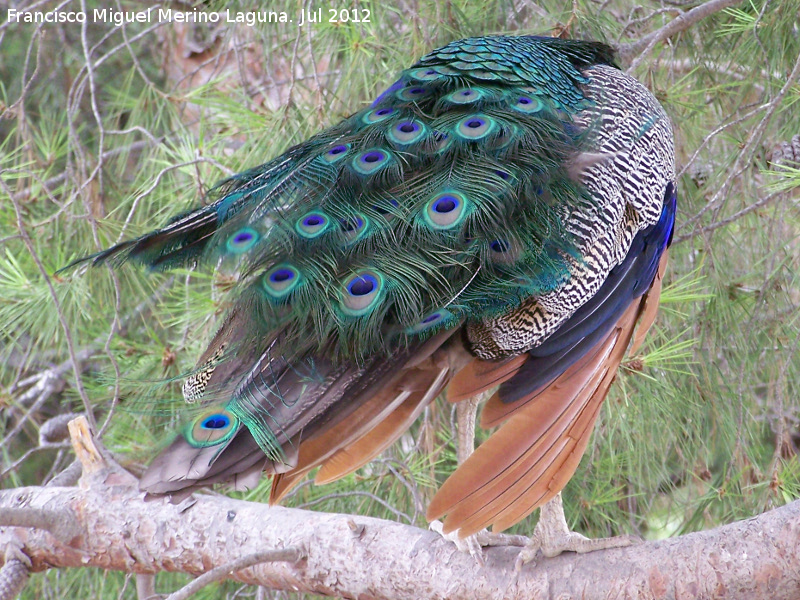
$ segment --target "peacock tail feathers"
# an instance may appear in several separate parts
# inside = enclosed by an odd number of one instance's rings
[[[475,357],[487,361],[501,360],[555,351],[545,342],[565,325],[566,360],[552,360],[541,381],[555,379],[590,350],[572,339],[593,335],[604,342],[620,311],[600,309],[595,319],[570,319],[593,296],[602,309],[609,302],[637,302],[646,289],[616,297],[603,287],[614,269],[623,264],[649,288],[655,276],[651,261],[624,262],[646,246],[643,236],[664,219],[674,221],[674,205],[663,201],[674,178],[671,125],[663,110],[645,88],[616,68],[611,49],[600,43],[527,36],[469,38],[433,51],[401,74],[372,104],[263,165],[235,175],[214,188],[213,203],[175,218],[166,227],[88,258],[94,262],[131,260],[156,271],[199,263],[240,273],[224,323],[184,385],[184,397],[191,405],[183,436],[158,457],[142,482],[143,489],[162,494],[235,477],[248,482],[263,470],[277,476],[276,493],[283,494],[298,474],[331,459],[325,480],[368,459]],[[517,390],[507,398],[529,398],[531,389],[514,374],[534,368],[516,362],[514,369],[471,369]],[[367,421],[380,436],[363,427],[340,434],[351,414]],[[465,378],[463,389],[486,389],[480,382]]]
[[[242,273],[242,290],[234,311],[249,313],[258,327],[255,337],[280,325],[292,330],[292,337],[335,341],[339,354],[356,358],[454,325],[462,319],[501,314],[528,297],[556,289],[569,275],[570,263],[581,259],[563,216],[592,199],[565,166],[584,150],[584,131],[575,125],[574,116],[591,104],[578,87],[588,82],[578,68],[598,62],[611,63],[610,53],[603,45],[541,38],[514,38],[514,53],[508,53],[512,38],[484,38],[456,42],[427,56],[407,71],[370,106],[264,165],[233,177],[216,188],[216,203],[180,217],[161,230],[96,255],[95,263],[116,256],[140,262],[156,270],[197,262],[234,264]]]

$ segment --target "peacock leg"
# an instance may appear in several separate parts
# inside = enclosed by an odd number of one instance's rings
[[[457,443],[456,454],[457,462],[459,466],[465,462],[471,455],[474,451],[475,424],[478,406],[483,398],[484,394],[479,394],[473,397],[456,404]]]
[[[442,530],[442,523],[436,520],[430,523],[430,529],[438,533],[447,540],[453,542],[457,549],[462,552],[467,552],[483,565],[481,548],[488,546],[526,546],[530,541],[526,536],[492,533],[484,529],[473,535],[462,538],[458,534],[458,530],[445,534]],[[456,450],[457,465],[463,464],[474,451],[475,424],[478,406],[487,393],[483,393],[462,401],[456,404],[457,445]]]
[[[567,524],[563,508],[561,492],[541,507],[539,520],[528,543],[520,553],[515,564],[515,570],[519,571],[523,565],[533,560],[540,549],[544,557],[554,557],[565,551],[584,553],[605,549],[629,546],[640,540],[634,536],[625,535],[607,538],[591,539],[570,530]]]

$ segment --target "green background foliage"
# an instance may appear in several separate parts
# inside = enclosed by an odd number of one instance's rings
[[[190,370],[215,330],[232,281],[202,270],[147,274],[133,267],[55,272],[72,260],[164,224],[172,216],[203,202],[210,187],[226,176],[261,163],[364,106],[394,80],[394,74],[431,49],[461,37],[494,33],[558,34],[624,45],[643,39],[695,5],[681,3],[577,0],[573,3],[488,1],[336,2],[321,7],[325,18],[320,24],[192,25],[158,22],[117,25],[112,22],[44,25],[4,22],[0,27],[0,386],[1,485],[5,488],[46,483],[74,459],[66,442],[39,444],[39,427],[57,414],[88,413],[116,459],[136,474],[169,440],[165,432],[177,425],[169,407],[180,398],[181,375]],[[733,521],[791,501],[799,496],[798,434],[800,261],[798,200],[800,141],[787,145],[800,131],[800,88],[796,80],[800,41],[799,2],[758,0],[721,11],[641,53],[632,72],[656,94],[673,120],[676,131],[680,213],[659,318],[643,349],[625,363],[603,409],[591,445],[563,496],[569,523],[591,537],[629,532],[657,539]],[[425,526],[424,509],[435,488],[455,467],[452,408],[440,399],[384,457],[329,487],[301,484],[286,504],[316,510],[368,514]],[[22,598],[136,598],[131,576],[87,571],[49,572],[33,578]],[[288,594],[224,583],[209,587],[197,597],[285,598]],[[327,22],[328,7],[370,12],[370,22]],[[252,9],[226,1],[193,5],[202,12]],[[187,577],[160,575],[158,591],[174,591]],[[283,1],[269,8],[296,17],[303,3]],[[268,497],[269,481],[239,497],[262,501]],[[122,1],[114,10],[144,10],[144,4]],[[65,2],[61,12],[83,10],[80,2]],[[162,5],[162,9],[193,10],[192,4]],[[85,2],[88,13],[112,4]],[[515,529],[532,532],[532,518]]]

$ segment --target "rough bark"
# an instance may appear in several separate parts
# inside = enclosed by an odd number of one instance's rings
[[[0,528],[0,547],[12,538],[20,541],[35,570],[57,567],[96,567],[139,573],[178,571],[198,574],[258,551],[296,547],[305,556],[296,563],[266,563],[230,575],[239,581],[288,590],[302,590],[351,598],[423,599],[428,598],[532,598],[586,599],[627,598],[655,599],[670,598],[791,599],[800,597],[800,501],[738,523],[669,540],[582,555],[567,554],[524,568],[517,578],[512,570],[517,549],[495,548],[484,550],[485,567],[430,531],[372,518],[311,512],[200,495],[194,504],[172,505],[162,499],[145,503],[133,477],[120,472],[100,472],[87,486],[85,477],[80,488],[22,488],[0,492],[0,508],[32,508],[72,515],[82,533],[65,542],[40,529]]]
[[[30,562],[31,570],[88,566],[145,574],[168,570],[198,574],[229,564],[229,577],[253,585],[361,599],[560,599],[698,599],[795,600],[800,594],[800,501],[731,525],[663,541],[581,555],[566,554],[525,567],[518,575],[513,568],[518,549],[497,547],[484,549],[484,566],[431,531],[373,518],[313,512],[201,495],[174,506],[164,499],[145,502],[134,477],[102,455],[95,445],[84,418],[70,422],[73,446],[84,470],[79,487],[31,487],[0,491],[0,542],[8,561]],[[254,559],[291,561],[263,563],[234,572],[238,565],[255,563]]]

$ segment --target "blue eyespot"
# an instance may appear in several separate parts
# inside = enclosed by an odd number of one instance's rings
[[[490,253],[489,258],[492,263],[499,264],[511,264],[517,261],[521,254],[519,244],[505,239],[496,239],[488,243]]]
[[[416,121],[408,120],[396,124],[386,133],[390,141],[401,147],[409,145],[422,139],[427,133],[425,126]]]
[[[494,120],[484,115],[472,115],[461,120],[456,127],[457,134],[463,139],[474,141],[484,138],[493,132],[496,128],[496,124]]]
[[[351,316],[361,316],[371,311],[377,304],[383,296],[384,282],[382,276],[375,271],[365,270],[353,275],[345,281],[340,302],[341,307],[345,313]]]
[[[458,208],[460,202],[457,197],[450,195],[446,195],[436,199],[436,200],[431,207],[432,211],[442,214],[448,213]]]
[[[296,277],[296,273],[292,270],[287,268],[283,268],[275,271],[270,274],[269,279],[272,283],[281,283],[292,280]]]
[[[383,152],[377,151],[373,151],[364,154],[360,156],[361,163],[370,164],[386,160],[386,156]]]
[[[396,93],[396,97],[401,100],[414,102],[422,99],[427,96],[429,92],[426,88],[416,86],[414,87],[406,87],[397,91]]]
[[[371,293],[378,287],[378,282],[376,278],[370,275],[362,275],[351,281],[347,288],[348,293],[353,296],[363,296]]]
[[[217,414],[206,417],[201,423],[201,427],[204,429],[212,429],[210,430],[224,429],[230,425],[230,419],[227,415],[223,414]]]
[[[343,158],[348,154],[350,148],[349,144],[337,144],[324,153],[323,153],[322,157],[324,161],[329,163],[333,163],[337,162]]]
[[[519,96],[514,104],[512,104],[512,108],[520,112],[528,114],[539,112],[544,106],[541,100],[535,97],[523,95],[524,96]]]
[[[206,410],[183,428],[184,439],[192,446],[196,448],[202,448],[217,445],[225,442],[232,438],[238,430],[239,420],[226,409],[214,408]]]
[[[430,313],[417,324],[405,329],[405,333],[410,334],[414,334],[422,332],[443,324],[447,321],[452,320],[454,316],[451,312],[445,309],[438,309]]]
[[[362,122],[368,125],[380,122],[388,118],[396,112],[394,108],[388,107],[379,108],[373,109],[364,114],[362,118]]]
[[[262,279],[262,286],[269,296],[276,300],[282,299],[289,295],[303,280],[301,273],[294,267],[287,263],[283,263],[272,268],[265,273]]]
[[[507,252],[510,248],[510,244],[506,240],[502,239],[498,239],[491,242],[490,247],[493,252],[499,253],[503,253]]]
[[[307,239],[314,239],[326,232],[330,223],[328,216],[320,211],[312,211],[301,217],[297,222],[295,228],[298,233],[303,237]]]
[[[368,229],[369,221],[364,215],[353,215],[351,217],[340,219],[340,228],[344,233],[349,243],[354,242],[362,237]]]
[[[454,104],[460,104],[462,105],[475,103],[483,98],[486,95],[480,90],[469,88],[457,90],[447,96],[448,101]]]
[[[390,163],[393,158],[389,152],[379,149],[371,149],[366,151],[362,152],[355,156],[352,162],[353,168],[359,173],[365,175],[373,174]]]
[[[433,69],[429,68],[419,68],[421,69],[416,69],[410,72],[410,76],[419,81],[430,81],[438,79],[443,76],[437,71]]]
[[[235,254],[241,254],[252,248],[259,241],[259,235],[253,228],[243,228],[229,237],[226,243],[226,246],[229,251]]]
[[[426,222],[432,227],[436,229],[450,229],[459,225],[466,215],[466,210],[468,203],[467,198],[459,192],[451,191],[447,191],[435,195],[427,204],[423,214]]]

